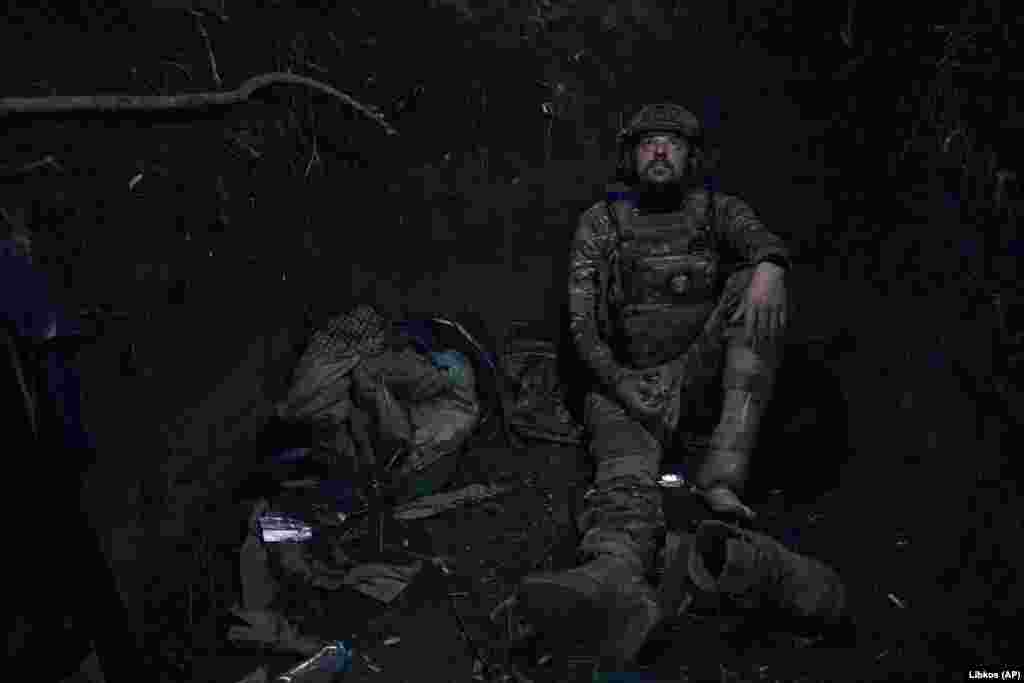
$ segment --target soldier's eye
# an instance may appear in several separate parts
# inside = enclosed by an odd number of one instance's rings
[[[667,138],[646,138],[639,144],[646,149],[651,149],[661,144],[669,146],[672,150],[678,150],[682,148],[683,142],[681,139],[673,137]]]

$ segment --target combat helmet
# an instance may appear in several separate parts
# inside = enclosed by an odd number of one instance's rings
[[[623,179],[631,177],[633,173],[632,147],[640,137],[653,133],[672,133],[682,136],[694,149],[695,157],[700,158],[703,148],[703,128],[697,117],[682,106],[670,103],[645,105],[617,135],[618,156],[617,177]]]

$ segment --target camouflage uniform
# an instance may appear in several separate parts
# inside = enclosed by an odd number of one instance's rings
[[[745,336],[743,322],[729,323],[748,286],[756,263],[769,260],[788,267],[788,252],[780,239],[766,230],[747,204],[732,196],[695,189],[681,196],[678,210],[641,211],[624,183],[582,214],[572,245],[569,278],[570,331],[579,354],[596,376],[596,387],[586,396],[584,421],[597,474],[578,522],[584,534],[579,550],[583,564],[572,570],[527,575],[521,585],[520,598],[527,617],[548,635],[578,630],[580,623],[598,629],[604,655],[621,664],[631,658],[661,618],[661,607],[644,577],[649,574],[664,520],[657,478],[663,452],[671,446],[681,422],[681,406],[722,371],[725,398],[719,425],[712,437],[709,457],[696,478],[699,487],[736,489],[741,486],[759,415],[770,394],[777,354],[766,343],[756,350]],[[630,144],[637,135],[667,131],[689,139],[694,172],[701,153],[699,122],[690,113],[674,104],[646,106],[620,135],[621,153],[619,180],[626,180],[634,163]],[[616,396],[617,384],[627,373],[654,369],[669,380],[664,408],[656,419],[638,418],[628,413]]]
[[[780,238],[766,231],[749,206],[736,197],[715,192],[714,225],[710,225],[709,192],[694,191],[679,212],[643,216],[626,201],[596,203],[582,215],[572,246],[569,277],[570,329],[578,352],[597,377],[599,386],[586,397],[585,421],[598,471],[579,524],[585,532],[580,550],[584,557],[604,553],[623,555],[647,569],[663,522],[660,494],[656,482],[663,451],[670,446],[679,423],[682,392],[699,390],[719,375],[729,344],[747,344],[741,322],[729,323],[750,281],[754,264],[767,259],[788,262],[788,253]],[[669,410],[654,424],[643,424],[627,414],[612,392],[623,369],[641,370],[668,363],[675,365]],[[762,404],[770,394],[775,364],[773,349],[759,349],[765,362],[756,374],[724,368],[725,386],[749,389]],[[722,282],[721,272],[731,254],[737,269]],[[619,238],[613,220],[619,224]]]

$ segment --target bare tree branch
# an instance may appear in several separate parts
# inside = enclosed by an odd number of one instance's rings
[[[250,77],[237,90],[221,92],[204,92],[162,96],[143,96],[123,94],[67,96],[20,98],[0,98],[0,116],[16,113],[56,113],[76,111],[156,111],[232,105],[245,101],[258,89],[275,84],[301,85],[315,89],[335,97],[384,128],[388,135],[399,134],[375,106],[362,104],[353,98],[320,81],[294,74],[273,72]]]

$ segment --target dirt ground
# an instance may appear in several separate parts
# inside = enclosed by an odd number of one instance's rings
[[[527,679],[539,682],[591,680],[596,661],[593,652],[551,653],[518,649],[507,655],[506,623],[492,623],[488,613],[512,592],[521,575],[537,567],[573,567],[576,538],[570,515],[586,487],[589,468],[583,449],[544,445],[516,451],[498,447],[470,451],[454,485],[476,481],[519,482],[519,486],[491,503],[459,508],[416,523],[396,523],[384,531],[388,542],[407,541],[409,549],[425,554],[453,557],[451,578],[428,566],[389,607],[347,589],[324,595],[326,609],[303,626],[325,637],[353,642],[357,655],[346,681],[391,682],[428,680],[451,681],[481,680],[474,648],[495,664],[513,663]],[[941,674],[941,666],[913,635],[914,574],[905,564],[913,560],[914,548],[903,537],[874,538],[856,534],[862,521],[849,514],[843,490],[821,491],[815,499],[789,500],[785,490],[754,487],[750,499],[761,515],[755,527],[835,567],[845,579],[857,627],[854,639],[824,639],[772,630],[772,625],[723,617],[699,609],[668,622],[641,652],[634,672],[620,680],[655,681],[750,681],[919,680]],[[301,657],[247,652],[226,647],[193,662],[193,680],[235,683],[262,664],[272,677],[295,665]],[[665,500],[670,529],[683,530],[702,515],[702,508],[674,491]],[[877,567],[905,567],[879,579]],[[460,634],[460,617],[472,643],[467,643]],[[873,563],[856,561],[871,556]]]

